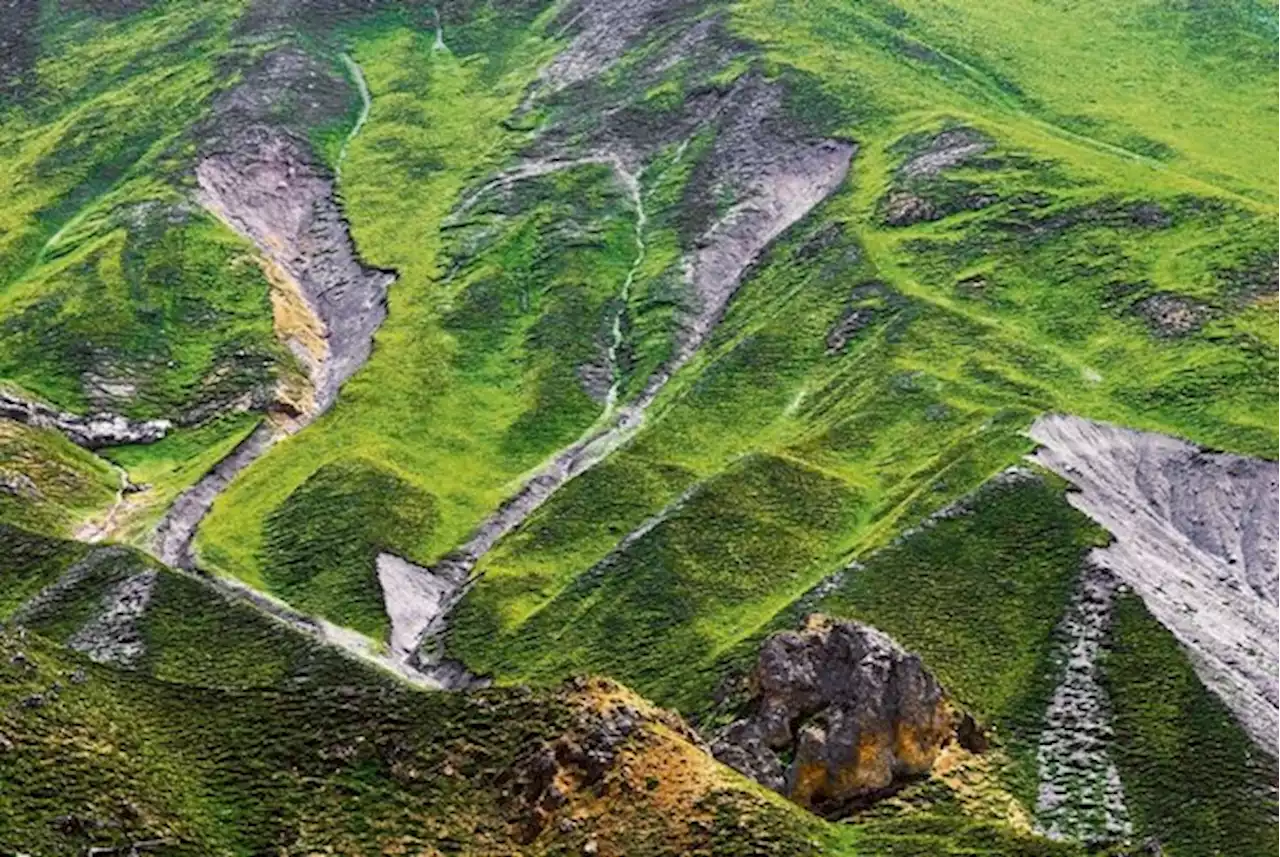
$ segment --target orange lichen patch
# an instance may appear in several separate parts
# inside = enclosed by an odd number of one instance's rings
[[[284,374],[277,383],[276,399],[285,412],[293,415],[310,414],[315,410],[315,382],[329,354],[325,326],[303,293],[297,280],[279,264],[270,258],[260,258],[260,265],[270,285],[270,295],[273,311],[273,325],[277,338],[288,347],[306,369],[307,377],[293,372]]]
[[[309,379],[295,372],[289,372],[281,375],[276,386],[275,397],[277,405],[269,411],[268,416],[277,426],[285,430],[298,416],[312,413],[315,409],[315,390]]]
[[[269,283],[276,335],[285,343],[296,342],[315,364],[319,364],[329,357],[325,326],[303,293],[298,281],[275,261],[264,257],[261,263],[265,275]]]
[[[975,818],[1003,822],[1022,832],[1030,833],[1033,829],[1032,818],[1024,805],[1001,785],[997,770],[1009,762],[1000,751],[991,751],[976,755],[953,742],[943,749],[935,763],[931,777],[945,785],[952,793],[966,814]]]
[[[904,723],[896,730],[894,752],[900,771],[908,775],[916,775],[928,772],[933,766],[943,745],[954,733],[953,718],[945,705],[940,703],[930,722],[922,728]]]
[[[950,734],[946,728],[934,728],[937,724],[931,724],[926,730],[900,724],[892,737],[884,731],[864,731],[859,737],[856,753],[847,765],[836,767],[818,762],[802,762],[797,767],[790,797],[804,807],[830,800],[840,801],[885,789],[892,785],[896,777],[921,775],[931,770]],[[951,722],[945,717],[939,717],[939,723],[945,724]]]
[[[600,857],[622,857],[633,852],[642,841],[660,841],[668,848],[691,844],[694,829],[711,825],[715,820],[704,804],[706,797],[723,789],[742,793],[745,780],[717,763],[700,745],[696,734],[675,714],[654,706],[617,683],[602,679],[584,679],[569,695],[585,714],[584,723],[616,721],[619,715],[634,719],[637,725],[617,747],[616,754],[603,776],[593,781],[588,772],[573,764],[562,765],[555,773],[552,784],[565,798],[564,805],[542,820],[540,837],[555,838],[563,825],[590,831]],[[570,734],[564,739],[574,743],[584,742],[586,735]]]
[[[815,799],[819,799],[826,796],[827,788],[828,772],[824,764],[813,762],[797,765],[795,772],[791,795],[792,800],[802,806],[808,807],[812,805]]]

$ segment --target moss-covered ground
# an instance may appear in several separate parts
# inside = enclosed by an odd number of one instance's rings
[[[119,478],[105,462],[71,443],[59,433],[51,430],[32,428],[14,421],[0,418],[0,522],[55,535],[70,536],[87,516],[113,505],[119,485]]]
[[[1269,855],[1277,850],[1277,763],[1248,739],[1223,704],[1200,683],[1175,638],[1150,615],[1138,597],[1127,593],[1116,602],[1114,627],[1104,665],[1107,688],[1114,707],[1116,742],[1115,758],[1125,784],[1126,797],[1139,830],[1160,842],[1170,855]]]

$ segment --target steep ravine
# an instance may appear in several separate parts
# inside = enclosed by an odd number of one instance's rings
[[[1072,482],[1078,490],[1068,494],[1069,502],[1113,533],[1114,543],[1092,551],[1091,562],[1111,572],[1143,599],[1150,611],[1184,645],[1199,676],[1223,701],[1259,745],[1275,755],[1280,709],[1277,686],[1277,534],[1278,473],[1276,462],[1205,451],[1177,438],[1061,415],[1039,418],[1029,433],[1042,446],[1031,459]]]
[[[753,194],[734,207],[708,231],[693,257],[686,260],[685,275],[690,290],[698,299],[698,310],[688,318],[674,358],[648,379],[641,393],[631,401],[605,409],[602,423],[544,463],[503,505],[476,528],[469,539],[431,570],[440,578],[458,582],[448,606],[457,602],[478,561],[503,537],[517,528],[565,483],[599,463],[634,436],[642,426],[646,412],[676,372],[689,361],[706,340],[736,290],[746,269],[773,240],[830,195],[845,178],[855,149],[852,144],[824,140],[795,151],[772,172],[753,181]],[[640,216],[644,215],[638,183],[617,155],[598,155],[578,162],[612,163],[632,193]],[[508,173],[481,189],[551,171],[553,164],[533,163]],[[431,626],[436,633],[444,630],[442,618]],[[635,271],[634,267],[623,290],[629,290]],[[616,391],[611,392],[610,405],[615,403]],[[474,196],[463,203],[463,208],[474,202]],[[643,252],[640,235],[637,250]]]
[[[386,292],[395,275],[365,266],[359,259],[336,196],[333,178],[312,156],[307,145],[283,129],[260,123],[248,123],[220,134],[201,156],[195,168],[198,202],[231,229],[256,245],[271,286],[277,332],[306,370],[308,382],[301,391],[282,384],[268,418],[197,483],[176,500],[155,530],[153,544],[156,555],[166,563],[190,569],[194,564],[191,546],[198,525],[229,481],[282,438],[299,431],[331,407],[342,384],[360,368],[371,354],[373,335],[386,316]]]

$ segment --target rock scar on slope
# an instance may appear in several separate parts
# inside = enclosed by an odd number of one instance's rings
[[[154,443],[164,438],[173,425],[170,421],[163,419],[139,421],[131,420],[119,415],[104,412],[83,416],[59,410],[38,402],[25,399],[15,394],[0,390],[0,416],[32,427],[52,429],[61,432],[72,442],[86,449],[95,450],[117,445]]]
[[[303,428],[332,405],[341,387],[370,357],[374,334],[387,316],[386,295],[395,274],[366,265],[360,260],[338,200],[330,170],[318,163],[308,144],[277,115],[278,91],[342,92],[350,85],[344,79],[326,77],[307,56],[289,48],[272,53],[240,86],[221,97],[195,169],[198,202],[231,229],[255,245],[270,284],[276,331],[307,371],[306,390],[283,381],[270,417],[197,483],[177,499],[156,529],[154,545],[157,556],[167,564],[193,568],[191,545],[198,526],[227,484],[281,438]],[[308,103],[325,101],[316,94]]]
[[[1068,494],[1069,502],[1114,534],[1115,542],[1092,552],[1091,562],[1112,572],[1142,598],[1151,612],[1187,649],[1198,675],[1224,702],[1258,744],[1275,755],[1280,709],[1278,681],[1277,544],[1278,467],[1276,462],[1206,451],[1174,437],[1122,428],[1066,415],[1049,415],[1036,420],[1029,435],[1042,446],[1031,459],[1071,481],[1078,490]]]
[[[1101,843],[1129,840],[1133,831],[1120,774],[1109,749],[1113,736],[1111,704],[1101,676],[1100,656],[1111,627],[1113,602],[1118,580],[1109,571],[1086,565],[1058,628],[1058,643],[1055,654],[1061,678],[1049,703],[1037,748],[1039,782],[1036,809],[1039,830],[1052,838]]]

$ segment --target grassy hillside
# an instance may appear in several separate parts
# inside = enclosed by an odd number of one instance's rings
[[[269,385],[284,354],[272,335],[266,281],[241,242],[189,202],[187,175],[194,128],[238,61],[230,35],[239,10],[236,4],[163,3],[153,10],[119,17],[88,14],[48,17],[37,30],[41,53],[31,69],[32,91],[23,98],[0,103],[5,142],[0,148],[0,178],[5,186],[0,251],[0,376],[70,410],[104,408],[136,416],[178,416]]]
[[[1148,73],[1100,90],[1124,105],[1144,99],[1145,113],[1108,104],[1086,110],[1030,61],[1056,23],[1033,14],[1004,16],[1029,28],[1016,56],[962,61],[924,49],[929,32],[960,18],[975,31],[988,14],[934,8],[848,12],[834,3],[797,14],[758,3],[706,11],[758,44],[722,68],[671,68],[665,90],[629,91],[626,76],[606,80],[609,94],[661,121],[663,101],[712,76],[722,87],[755,69],[786,84],[795,120],[860,143],[849,185],[790,234],[754,269],[709,346],[675,380],[632,446],[598,480],[611,497],[586,511],[567,493],[492,556],[466,615],[503,616],[507,635],[605,556],[618,541],[698,482],[733,478],[733,461],[755,451],[784,456],[842,478],[862,509],[830,533],[819,562],[735,618],[702,616],[715,638],[731,643],[848,555],[880,544],[892,530],[965,491],[1025,450],[1014,434],[1038,412],[1059,409],[1186,436],[1212,446],[1274,457],[1275,407],[1271,187],[1257,174],[1225,180],[1194,143],[1204,123],[1124,126],[1120,117],[1153,117],[1166,100]],[[403,19],[378,18],[348,32],[374,96],[369,121],[349,147],[341,188],[362,254],[401,273],[374,358],[329,417],[268,455],[219,501],[197,544],[209,566],[261,584],[267,521],[321,464],[355,455],[375,457],[430,495],[439,520],[402,547],[420,562],[445,554],[541,460],[585,430],[601,412],[578,377],[607,332],[609,312],[634,257],[628,222],[634,215],[605,166],[588,166],[517,184],[496,210],[485,196],[460,221],[449,216],[543,127],[589,127],[569,96],[549,101],[542,116],[512,115],[536,68],[557,48],[547,16],[494,33],[483,16],[444,30],[445,51],[434,47],[434,32],[409,32]],[[672,308],[682,305],[676,271],[706,138],[695,136],[650,162],[641,176],[646,245],[627,305],[623,391],[634,393],[668,347]],[[1201,114],[1217,111],[1227,65],[1263,87],[1271,78],[1251,51],[1188,45],[1183,50],[1219,64],[1212,71],[1187,60]],[[1121,32],[1132,10],[1087,23],[1125,45],[1123,71],[1153,67],[1172,39],[1194,40],[1193,30],[1142,18],[1165,35],[1151,43]],[[982,154],[934,176],[908,177],[903,166],[949,128],[987,140]],[[892,226],[886,208],[897,193],[925,200],[930,214],[919,222]],[[1275,132],[1251,109],[1230,113],[1253,146]],[[524,535],[562,525],[581,542],[534,543]],[[668,50],[675,24],[635,52]],[[459,635],[487,636],[494,620],[472,627],[464,616]],[[353,579],[371,574],[367,563],[348,567]]]
[[[1039,52],[1056,25],[1047,12],[820,4],[802,9],[751,3],[733,8],[734,27],[764,46],[771,75],[805,75],[798,91],[823,118],[824,129],[861,143],[848,188],[784,238],[753,271],[706,352],[688,368],[644,434],[604,469],[580,478],[490,556],[452,634],[456,652],[479,668],[530,676],[585,657],[597,668],[617,669],[661,696],[700,661],[740,639],[850,555],[862,553],[1016,458],[1025,448],[1015,434],[1035,412],[1064,410],[1185,436],[1221,448],[1275,457],[1273,182],[1221,181],[1194,141],[1205,125],[1173,129],[1177,106],[1155,124],[1125,129],[1119,117],[1145,122],[1164,109],[1163,86],[1134,71],[1164,63],[1168,39],[1188,41],[1181,50],[1249,75],[1250,86],[1274,87],[1267,51],[1206,45],[1169,22],[1190,11],[1142,19],[1136,9],[1117,10],[1073,26],[1125,47],[1106,55],[1125,84],[1082,88],[1101,103],[1074,125],[1099,127],[1099,140],[1059,126],[1082,108],[1076,100],[1053,105],[1065,83],[1045,78]],[[738,475],[737,457],[764,450],[838,479],[853,513],[799,554],[776,538],[765,538],[799,568],[751,551],[763,528],[724,525],[726,507],[751,516],[753,491]],[[756,591],[750,607],[731,618],[687,597],[704,579],[699,551],[710,548]],[[992,44],[976,31],[999,16],[999,32],[1025,26],[998,58],[961,60],[923,40],[945,22],[972,53]],[[912,175],[909,164],[948,131],[981,142],[981,153],[937,174]],[[1201,78],[1180,97],[1203,97],[1197,109],[1210,114],[1232,79],[1190,63],[1183,71]],[[701,655],[675,665],[659,656],[649,684],[635,651],[650,652],[648,634]],[[1271,151],[1273,130],[1252,108],[1230,113],[1257,151]],[[1121,142],[1159,129],[1168,154],[1134,156]],[[820,490],[775,481],[797,507],[828,504]],[[1116,26],[1129,15],[1162,30],[1162,41],[1138,39]],[[715,516],[681,500],[726,484]],[[644,594],[651,631],[629,636],[636,601],[620,592]],[[914,223],[891,212],[902,197],[918,204]],[[1122,104],[1146,98],[1142,114],[1104,101],[1110,93]],[[612,552],[623,534],[644,530],[644,536]],[[1258,25],[1243,14],[1234,25],[1254,34]]]
[[[938,801],[930,813],[854,826],[821,822],[723,768],[693,744],[687,727],[610,680],[578,679],[554,689],[513,688],[450,694],[416,691],[316,643],[195,578],[163,569],[137,552],[117,547],[95,548],[0,527],[0,716],[0,769],[7,785],[0,800],[0,847],[77,855],[89,847],[138,847],[159,854],[316,853],[386,853],[404,849],[471,854],[567,854],[591,848],[604,855],[775,855],[944,853],[1078,855],[1074,846],[1050,843],[990,822],[968,820]],[[142,572],[159,576],[139,623],[146,653],[127,670],[100,665],[60,645],[93,615],[105,590]],[[544,762],[550,747],[560,799],[545,798]],[[55,598],[30,599],[60,579],[65,582]]]
[[[573,854],[586,832],[533,833],[509,822],[522,748],[563,735],[585,704],[582,690],[551,690],[573,674],[603,673],[712,726],[740,700],[739,679],[763,636],[817,610],[870,622],[921,654],[959,701],[995,732],[1002,761],[984,777],[1033,806],[1036,741],[1052,686],[1051,646],[1086,551],[1105,537],[1065,503],[1057,482],[993,479],[1032,448],[1023,432],[1039,414],[1056,410],[1186,438],[1209,448],[1277,458],[1276,9],[1251,1],[1126,0],[1091,6],[1011,0],[728,0],[619,3],[603,36],[588,29],[597,6],[532,0],[461,0],[434,5],[344,0],[20,3],[22,26],[1,25],[0,142],[0,382],[69,410],[171,418],[179,425],[163,442],[90,454],[47,432],[0,421],[1,616],[83,561],[98,563],[32,622],[34,672],[6,666],[4,735],[23,749],[0,756],[24,790],[0,799],[0,819],[54,854],[126,834],[174,839],[173,853],[409,849]],[[279,382],[302,371],[282,337],[258,251],[198,204],[194,166],[210,145],[231,145],[217,105],[262,97],[253,119],[295,138],[329,176],[362,263],[396,272],[372,355],[329,411],[240,472],[199,527],[195,548],[202,570],[235,578],[380,641],[389,627],[374,564],[382,550],[428,565],[452,552],[545,461],[613,418],[681,360],[632,437],[558,492],[478,562],[474,584],[451,618],[446,651],[500,687],[479,697],[420,697],[301,643],[270,621],[120,548],[105,554],[47,540],[111,520],[111,537],[144,547],[160,514],[259,424]],[[1120,600],[1106,660],[1118,762],[1136,828],[1180,857],[1274,849],[1274,760],[1259,757],[1199,683],[1181,651],[1129,597]],[[578,795],[602,846],[736,853],[1071,853],[939,798],[922,810],[830,827],[706,770],[668,806],[663,790],[612,829],[602,819],[628,801]],[[754,146],[792,153],[825,138],[855,147],[847,178],[752,260],[721,317],[701,319],[694,264],[733,223],[753,181],[801,198],[805,189]],[[66,645],[116,586],[150,572],[160,575],[138,629],[146,653],[128,674],[87,666]],[[123,827],[56,829],[49,791],[78,795],[96,777],[110,784],[91,805]],[[278,87],[244,88],[271,57],[289,55],[319,71]],[[50,705],[21,706],[56,676],[63,690]],[[916,527],[962,498],[961,512]],[[122,474],[148,490],[119,495]]]
[[[32,428],[0,417],[0,524],[11,524],[54,535],[69,536],[92,513],[109,507],[114,503],[120,479],[106,463],[73,444],[60,434],[52,430]]]

